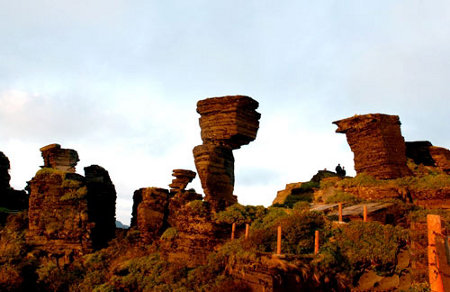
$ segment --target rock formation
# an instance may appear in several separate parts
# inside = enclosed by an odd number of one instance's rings
[[[169,191],[161,188],[141,188],[135,192],[134,196],[140,197],[141,201],[137,207],[136,218],[136,224],[139,231],[140,231],[141,237],[144,243],[150,243],[161,235],[162,231],[167,227],[167,221],[169,198]]]
[[[52,168],[64,171],[71,172],[75,172],[75,167],[79,159],[78,155],[76,151],[71,149],[62,149],[59,144],[50,144],[40,149],[42,156],[44,160],[44,168]]]
[[[10,166],[10,162],[8,158],[4,153],[0,151],[0,206],[12,210],[22,210],[28,208],[28,196],[25,191],[21,191],[15,190],[10,186],[10,177],[9,172]]]
[[[430,153],[437,167],[442,170],[448,174],[450,174],[450,152],[448,149],[441,147],[431,146],[430,149]]]
[[[0,152],[0,193],[3,193],[10,188],[10,174],[9,176],[10,163],[8,157],[2,152]]]
[[[192,171],[188,170],[180,169],[174,169],[172,175],[172,176],[176,177],[172,180],[172,183],[168,186],[171,188],[171,192],[175,193],[179,191],[184,191],[188,184],[196,177],[196,173]]]
[[[366,115],[356,115],[352,117],[334,122],[332,122],[338,126],[337,133],[345,133],[350,147],[354,154],[355,169],[358,174],[363,172],[380,179],[394,179],[412,174],[406,164],[406,150],[404,138],[401,134],[399,117],[394,115],[376,114],[368,114]]]
[[[201,115],[200,119],[201,135],[203,145],[196,146],[193,151],[196,166],[205,194],[205,201],[209,202],[215,211],[220,211],[238,201],[233,195],[234,183],[234,159],[232,149],[238,149],[243,145],[248,144],[255,139],[259,125],[260,114],[256,110],[258,107],[258,102],[247,96],[226,96],[205,99],[197,102],[197,112]]]
[[[406,147],[406,154],[407,158],[410,158],[414,160],[415,164],[420,165],[418,164],[422,164],[428,166],[435,166],[435,162],[432,157],[430,153],[430,147],[433,145],[428,141],[415,141],[411,142],[407,142],[405,143]]]
[[[45,162],[45,167],[38,171],[29,183],[30,196],[28,216],[29,220],[29,230],[27,234],[27,243],[39,247],[52,257],[63,258],[63,262],[69,262],[73,256],[82,255],[95,249],[106,246],[107,242],[113,238],[115,229],[115,209],[116,193],[107,171],[96,165],[90,166],[85,168],[86,177],[74,173],[76,164],[75,160],[79,160],[76,151],[68,149],[61,149],[57,146],[50,145],[50,147],[43,147],[42,151]],[[65,160],[61,157],[70,157]]]

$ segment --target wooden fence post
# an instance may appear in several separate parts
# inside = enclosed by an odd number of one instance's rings
[[[249,231],[249,224],[246,224],[245,235],[245,239],[248,239]]]
[[[318,254],[319,248],[319,232],[317,229],[315,232],[315,240],[314,253],[315,255]]]
[[[343,221],[342,214],[342,203],[338,203],[339,213],[339,222],[341,223]]]
[[[281,236],[282,232],[281,225],[278,226],[277,241],[277,250],[276,254],[280,255],[281,253]]]
[[[441,219],[439,215],[434,215],[428,214],[427,217],[428,239],[428,259],[429,277],[430,287],[432,292],[444,292],[442,277],[439,270],[439,264],[438,257],[436,249],[436,236],[442,235],[441,224]]]
[[[231,240],[234,240],[235,236],[235,231],[236,223],[233,223],[232,226]]]
[[[363,222],[367,222],[367,207],[365,204],[363,207]]]

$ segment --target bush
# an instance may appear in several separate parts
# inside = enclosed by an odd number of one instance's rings
[[[161,235],[160,239],[163,240],[167,240],[169,241],[177,237],[178,236],[178,232],[176,228],[175,227],[171,227],[167,229],[166,229],[162,235]]]
[[[400,249],[405,245],[408,238],[408,232],[404,229],[400,227],[394,227],[391,225],[383,225],[377,222],[368,222],[352,221],[347,225],[343,226],[335,230],[333,239],[324,245],[323,249],[324,253],[332,251],[334,257],[343,257],[349,264],[351,268],[350,272],[358,274],[363,272],[366,268],[372,268],[381,273],[393,273],[396,265],[396,257]]]
[[[337,191],[335,194],[327,198],[326,201],[327,204],[336,203],[343,202],[341,203],[346,203],[357,204],[363,201],[359,198],[349,193],[341,191]]]
[[[196,216],[200,216],[203,217],[208,215],[209,213],[209,205],[205,202],[201,200],[195,200],[190,202],[186,205],[188,206],[190,210],[192,215]]]
[[[236,223],[238,226],[250,223],[255,220],[261,219],[266,213],[266,209],[262,206],[244,206],[237,203],[229,207],[225,210],[221,212],[215,214],[214,219],[216,223],[221,224],[229,224]]]

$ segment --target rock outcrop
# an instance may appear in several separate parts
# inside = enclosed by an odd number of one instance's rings
[[[345,119],[333,122],[338,128],[336,132],[341,133],[345,133],[350,147],[354,154],[355,169],[358,174],[363,172],[380,179],[394,179],[412,174],[407,166],[405,141],[401,134],[399,117],[394,115],[376,114],[368,114],[366,115],[358,115]]]
[[[44,160],[44,168],[52,168],[64,171],[71,172],[75,172],[75,167],[79,159],[78,154],[75,150],[69,149],[62,149],[59,144],[50,144],[40,149],[42,156]]]
[[[184,191],[188,184],[196,177],[196,173],[192,171],[188,170],[180,169],[174,169],[172,175],[172,176],[176,177],[172,180],[172,183],[168,186],[172,189],[169,190],[174,193],[181,191]]]
[[[205,201],[210,203],[214,211],[220,211],[238,201],[233,195],[234,183],[234,159],[232,149],[238,149],[243,145],[248,144],[255,139],[259,125],[260,114],[256,110],[258,107],[258,102],[247,96],[226,96],[205,99],[197,102],[197,112],[201,115],[200,119],[201,135],[203,145],[196,146],[193,151],[196,166],[205,194]]]
[[[167,221],[169,198],[169,191],[161,188],[141,188],[135,192],[135,196],[140,197],[141,201],[137,207],[136,220],[136,224],[139,231],[140,231],[141,237],[144,243],[150,243],[161,235],[162,231],[167,227]]]
[[[107,171],[96,165],[90,166],[85,168],[86,177],[75,173],[74,157],[78,158],[76,151],[64,148],[63,153],[70,153],[70,159],[50,159],[51,163],[45,162],[46,167],[39,170],[29,183],[30,196],[28,213],[29,223],[29,229],[27,235],[27,243],[43,250],[51,257],[62,258],[64,262],[70,262],[73,257],[90,252],[94,249],[104,247],[109,240],[113,238],[115,229],[115,209],[116,193]],[[43,147],[43,158],[48,157],[49,149],[61,149],[58,147]],[[58,157],[57,151],[53,150],[51,157]],[[62,165],[57,164],[61,161]]]
[[[432,157],[430,153],[430,147],[433,145],[428,141],[414,141],[410,142],[405,142],[406,148],[406,154],[407,158],[409,158],[413,159],[415,164],[418,164],[416,165],[422,164],[426,166],[435,166],[435,162]]]
[[[14,190],[10,185],[10,177],[9,172],[10,166],[10,162],[8,158],[4,153],[0,151],[0,206],[12,210],[22,210],[28,208],[28,196],[25,191],[20,190]]]
[[[432,157],[437,167],[448,174],[450,174],[450,152],[448,149],[441,147],[431,146],[429,149]]]

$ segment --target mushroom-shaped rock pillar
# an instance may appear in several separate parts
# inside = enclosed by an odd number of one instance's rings
[[[205,201],[209,202],[215,211],[219,211],[237,202],[236,196],[233,196],[234,182],[234,159],[232,150],[239,149],[242,145],[246,145],[255,139],[259,126],[260,115],[256,110],[259,106],[258,102],[247,96],[230,96],[209,98],[202,100],[197,103],[197,111],[201,116],[199,120],[201,129],[201,137],[204,143],[195,147],[193,151],[197,172],[201,181],[205,194]]]

